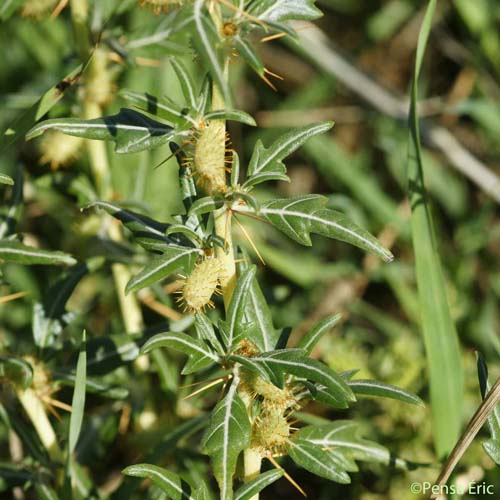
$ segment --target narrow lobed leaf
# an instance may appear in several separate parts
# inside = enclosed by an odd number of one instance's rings
[[[111,116],[86,120],[77,118],[71,118],[49,119],[34,126],[26,135],[26,139],[30,140],[42,134],[48,130],[56,130],[69,135],[90,139],[111,141],[115,143],[115,152],[120,153],[133,153],[156,148],[173,139],[179,132],[167,125],[151,119],[145,115],[131,109],[123,108],[116,114]]]
[[[193,487],[179,476],[165,469],[155,465],[142,463],[130,466],[124,469],[122,473],[128,476],[144,478],[149,478],[172,500],[199,500],[192,495]]]
[[[9,240],[0,240],[0,259],[11,262],[27,265],[73,265],[78,262],[70,255],[60,251],[49,251],[27,246],[17,241]]]

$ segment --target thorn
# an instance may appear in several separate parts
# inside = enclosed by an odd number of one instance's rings
[[[259,73],[259,77],[274,91],[277,92],[277,88],[272,83],[264,74],[260,75]]]
[[[221,377],[209,383],[185,397],[184,396],[183,400],[186,400],[191,398],[198,394],[207,390],[210,388],[215,386],[219,384],[227,379],[227,377]]]
[[[282,32],[278,33],[264,37],[261,40],[260,38],[260,43],[264,43],[269,42],[273,40],[285,37],[288,34],[285,32]]]
[[[267,265],[266,264],[262,256],[254,243],[252,239],[244,227],[235,215],[234,219],[238,226],[241,230],[246,238],[247,239],[263,265]]]
[[[230,9],[234,11],[235,11],[243,16],[259,25],[263,28],[266,29],[267,27],[266,23],[251,15],[241,8],[232,4],[232,3],[227,0],[217,0],[221,3]]]
[[[266,458],[278,469],[283,471],[284,475],[284,476],[296,489],[305,497],[307,497],[307,495],[304,491],[292,477],[286,472],[284,468],[280,466],[276,460],[270,455],[266,456]]]
[[[51,14],[50,19],[53,20],[57,18],[62,11],[67,5],[69,1],[70,0],[60,0],[60,1]]]
[[[18,292],[7,295],[0,297],[0,304],[6,303],[23,297],[27,295],[29,295],[30,291],[21,291],[23,292]]]
[[[281,76],[273,72],[272,72],[266,68],[264,68],[264,72],[282,81],[285,79]]]

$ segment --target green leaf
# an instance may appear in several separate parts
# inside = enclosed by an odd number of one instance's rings
[[[13,185],[14,185],[14,181],[10,176],[0,173],[0,184]]]
[[[500,405],[497,404],[488,417],[488,426],[491,437],[492,438],[482,442],[484,450],[497,465],[500,465]],[[487,396],[491,388],[488,378],[488,369],[484,358],[481,353],[477,353],[477,366],[482,399],[484,400]]]
[[[194,324],[195,328],[198,338],[202,341],[208,342],[220,355],[224,355],[225,351],[222,346],[215,332],[214,327],[210,319],[202,312],[198,312],[195,316],[195,320]]]
[[[217,120],[222,119],[226,120],[239,122],[251,126],[256,126],[256,122],[252,116],[245,112],[240,110],[216,110],[205,114],[204,119],[207,120]]]
[[[235,472],[237,459],[241,451],[250,446],[251,426],[244,403],[237,393],[239,378],[236,372],[226,397],[220,401],[212,412],[209,425],[205,433],[201,444],[203,452],[211,456],[214,473],[221,491],[220,500],[233,500],[233,476]]]
[[[64,93],[76,83],[84,71],[84,65],[79,65],[64,78],[44,93],[42,97],[33,105],[27,110],[21,113],[15,121],[9,125],[7,131],[0,135],[0,156],[19,140],[24,137],[28,130],[50,110],[63,97]]]
[[[248,12],[262,21],[277,22],[293,19],[302,20],[311,20],[322,16],[322,12],[315,7],[315,0],[259,0],[253,3]]]
[[[165,253],[160,257],[153,260],[129,281],[126,287],[126,293],[128,293],[139,290],[165,278],[178,270],[183,270],[190,269],[194,263],[199,253],[199,249],[170,245],[165,249]]]
[[[76,264],[77,261],[71,256],[63,252],[44,250],[27,246],[17,241],[9,240],[0,240],[0,259],[7,261],[25,265],[71,265]]]
[[[303,245],[308,246],[312,245],[310,233],[318,234],[354,245],[381,258],[387,262],[393,261],[393,255],[379,243],[377,239],[368,232],[347,219],[343,214],[326,208],[327,198],[320,195],[308,195],[285,199],[276,199],[262,205],[258,213],[277,228],[292,239]],[[250,207],[238,207],[240,211],[251,211]]]
[[[248,324],[249,339],[253,341],[261,351],[266,352],[274,349],[279,339],[279,330],[275,329],[273,324],[271,312],[256,277],[254,277],[250,285],[246,299],[248,305],[245,309],[245,313],[244,322]]]
[[[344,484],[350,483],[350,477],[343,469],[339,461],[335,459],[335,455],[308,441],[296,438],[289,440],[286,445],[287,450],[290,457],[296,464],[314,474],[339,483]]]
[[[17,167],[15,174],[14,186],[11,191],[11,195],[6,207],[1,211],[0,224],[0,241],[9,236],[15,234],[17,225],[19,221],[24,205],[23,206],[24,188],[24,179],[22,167]]]
[[[411,223],[422,331],[428,360],[433,434],[436,449],[439,459],[448,454],[453,448],[460,435],[462,415],[463,375],[459,342],[447,299],[447,294],[430,205],[424,181],[424,173],[417,106],[418,94],[418,80],[427,41],[431,30],[433,14],[436,6],[436,0],[430,0],[419,37],[412,89],[409,122],[409,149],[407,171],[410,203],[412,212]]]
[[[25,389],[31,386],[33,377],[33,369],[29,363],[19,358],[11,357],[0,357],[0,379],[5,378],[22,389]]]
[[[205,8],[206,2],[203,0],[196,0],[194,7],[194,19],[193,40],[200,56],[200,60],[204,63],[213,79],[216,83],[222,95],[225,104],[229,106],[232,102],[230,91],[225,75],[223,64],[216,48],[220,42],[220,38],[216,28],[209,16],[205,15]]]
[[[43,482],[35,482],[34,486],[37,494],[37,498],[40,500],[59,500],[59,497],[53,489],[48,485]]]
[[[157,116],[171,123],[178,125],[185,125],[187,121],[193,126],[197,126],[197,122],[190,115],[190,109],[180,106],[167,97],[163,97],[159,98],[148,93],[144,93],[128,90],[121,90],[120,95],[127,101],[143,111],[155,116]]]
[[[243,318],[245,314],[245,300],[255,275],[256,270],[255,266],[251,266],[239,276],[226,316],[225,321],[220,323],[220,328],[226,348],[230,349],[239,341],[245,337],[247,333],[247,329],[248,325],[243,322]]]
[[[35,303],[33,311],[32,329],[34,341],[37,346],[44,348],[52,345],[55,340],[61,333],[64,327],[68,325],[74,318],[74,314],[66,312],[66,304],[74,290],[83,277],[89,273],[95,271],[102,266],[105,261],[103,257],[94,257],[84,263],[80,263],[67,269],[64,273],[59,276],[56,281],[51,284],[48,290],[44,295],[43,303]]]
[[[189,215],[201,215],[212,212],[221,207],[224,201],[221,198],[220,200],[209,196],[203,197],[196,200],[191,206],[189,210]]]
[[[197,500],[192,494],[192,487],[184,480],[180,476],[155,465],[147,464],[138,464],[127,467],[121,472],[128,476],[130,476],[151,479],[161,490],[167,494],[170,499],[175,500]]]
[[[268,486],[282,477],[284,473],[284,471],[280,469],[274,469],[261,474],[246,483],[242,486],[236,491],[234,496],[234,500],[250,500]]]
[[[197,94],[195,82],[193,80],[190,73],[185,66],[179,59],[175,58],[170,58],[170,61],[179,81],[183,95],[188,106],[192,109],[197,109],[198,105],[196,96]]]
[[[322,336],[328,332],[338,323],[341,318],[341,314],[335,314],[337,315],[330,316],[322,320],[312,327],[306,335],[299,342],[296,347],[302,349],[310,354]]]
[[[289,180],[286,174],[286,168],[281,161],[295,151],[310,138],[318,134],[324,133],[333,127],[333,122],[323,122],[321,123],[313,124],[292,130],[275,141],[270,147],[266,149],[261,141],[257,141],[248,167],[247,180],[243,185],[244,189],[269,180]]]
[[[261,352],[270,351],[276,348],[280,335],[279,331],[274,328],[272,314],[256,277],[254,276],[245,299],[244,308],[245,312],[243,321],[247,326],[247,333],[249,340],[255,343]],[[241,262],[238,266],[238,272],[241,273],[250,267],[248,263],[251,261],[246,253],[241,251]]]
[[[279,349],[249,358],[252,364],[261,364],[265,370],[279,376],[281,373],[281,380],[283,374],[290,374],[300,378],[323,384],[326,388],[328,393],[337,403],[338,407],[347,408],[349,402],[355,401],[354,395],[344,380],[340,376],[323,363],[308,357],[306,353],[300,349]]]
[[[234,45],[238,53],[247,64],[260,76],[264,76],[264,70],[265,66],[262,60],[251,42],[237,35],[233,40]]]
[[[324,449],[337,450],[343,453],[349,458],[356,460],[380,463],[385,465],[389,465],[393,464],[401,468],[405,468],[409,465],[403,460],[393,458],[386,448],[378,444],[360,437],[359,424],[353,421],[345,420],[339,420],[325,425],[313,425],[304,427],[297,432],[296,436],[302,440]]]
[[[167,332],[158,334],[149,339],[143,346],[141,350],[142,353],[148,353],[157,348],[162,347],[170,347],[185,353],[190,357],[182,372],[184,374],[189,374],[200,370],[214,363],[219,363],[219,357],[202,341],[195,339],[184,333],[176,332]]]
[[[340,409],[346,408],[345,402],[341,401],[337,398],[333,396],[330,392],[327,387],[322,384],[317,383],[313,383],[306,381],[300,381],[305,385],[306,394],[308,395],[315,401]]]
[[[70,420],[68,452],[70,455],[74,452],[78,439],[80,433],[83,420],[84,412],[86,389],[86,370],[87,366],[86,351],[86,334],[84,330],[76,369],[75,382],[72,403],[72,410]]]
[[[157,250],[164,251],[167,245],[174,243],[173,239],[166,236],[166,232],[170,225],[166,223],[159,222],[149,217],[112,203],[100,201],[95,201],[83,207],[83,210],[94,208],[102,209],[122,223],[128,230],[132,232],[135,241],[144,248],[148,250]]]
[[[167,125],[153,120],[145,115],[131,109],[123,108],[116,114],[111,116],[87,120],[75,118],[64,118],[47,120],[33,127],[26,135],[26,139],[30,140],[42,134],[48,130],[57,130],[66,134],[89,139],[114,141],[116,153],[133,153],[151,149],[161,146],[174,138],[180,132]]]
[[[354,394],[359,395],[379,397],[383,397],[398,400],[406,403],[418,405],[424,405],[423,401],[417,396],[398,387],[375,380],[366,380],[359,379],[355,380],[351,380],[347,382]]]

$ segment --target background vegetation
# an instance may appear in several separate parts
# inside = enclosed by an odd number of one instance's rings
[[[325,14],[314,26],[299,22],[300,46],[288,37],[258,45],[266,67],[283,78],[272,80],[275,90],[235,58],[232,69],[237,107],[256,117],[259,130],[235,122],[230,125],[231,140],[245,162],[259,137],[267,144],[286,128],[323,120],[335,120],[333,131],[310,141],[287,162],[292,184],[277,182],[259,194],[276,197],[319,192],[329,197],[329,206],[338,209],[375,234],[397,257],[389,266],[342,243],[316,238],[312,249],[304,249],[271,230],[246,226],[266,265],[259,267],[260,282],[270,303],[276,327],[293,326],[292,338],[299,338],[316,320],[341,311],[342,321],[313,352],[337,372],[357,368],[364,378],[374,378],[408,389],[429,403],[428,367],[420,325],[422,313],[417,291],[406,177],[408,142],[407,113],[418,35],[424,13],[422,2],[409,0],[323,0],[318,2]],[[63,251],[85,263],[68,278],[55,266],[3,265],[0,296],[21,295],[0,305],[0,352],[35,356],[32,334],[58,338],[44,363],[51,366],[52,385],[59,390],[44,401],[55,413],[50,418],[58,436],[68,436],[69,416],[63,407],[72,401],[71,372],[75,369],[83,328],[88,332],[87,369],[97,385],[87,393],[84,422],[76,451],[79,463],[102,493],[122,498],[144,498],[139,482],[123,478],[121,469],[144,459],[189,472],[192,480],[205,473],[207,461],[195,450],[196,434],[179,442],[173,429],[193,416],[203,415],[203,398],[184,399],[192,390],[189,377],[178,376],[184,358],[169,352],[156,356],[153,363],[137,362],[133,332],[182,329],[189,321],[177,308],[171,286],[155,286],[138,295],[145,323],[124,322],[113,278],[119,264],[132,262],[132,243],[109,236],[117,229],[110,217],[94,210],[80,211],[102,188],[91,171],[88,148],[77,140],[68,154],[56,133],[31,142],[2,140],[0,170],[16,180],[15,187],[1,187],[7,216],[18,223],[16,230],[30,246]],[[465,380],[462,427],[482,401],[476,374],[476,350],[483,352],[493,380],[499,372],[498,305],[500,294],[500,226],[498,222],[500,155],[500,4],[492,0],[439,1],[420,79],[423,160],[451,314],[459,337],[462,368],[451,375]],[[50,110],[50,117],[83,115],[90,80],[107,114],[115,113],[125,103],[116,90],[125,88],[178,98],[181,92],[167,53],[178,53],[193,72],[201,71],[200,63],[173,42],[164,28],[165,17],[132,1],[91,1],[90,25],[96,41],[101,38],[102,71],[66,88],[61,100]],[[415,499],[408,486],[414,481],[433,481],[439,471],[429,407],[409,407],[393,400],[365,400],[348,412],[365,426],[365,435],[406,460],[430,465],[407,472],[380,465],[362,466],[350,485],[340,485],[317,478],[287,462],[287,469],[313,499]],[[38,2],[49,9],[34,18],[21,9],[0,26],[0,96],[0,130],[4,130],[47,91],[78,66],[79,34],[67,8],[56,17],[49,15],[58,2]],[[111,176],[107,198],[166,221],[181,206],[176,163],[167,147],[121,157],[108,148]],[[8,499],[34,474],[48,473],[23,457],[31,456],[8,430],[13,414],[24,431],[32,432],[25,417],[3,410],[0,428],[1,488]],[[474,442],[459,465],[457,481],[486,481],[500,491],[499,470],[481,448],[486,433]],[[261,498],[300,498],[290,484],[280,479]],[[346,412],[336,413],[312,404],[307,409],[315,418],[346,418]],[[68,303],[59,301],[47,317],[47,305],[68,291]],[[254,253],[243,233],[237,243]],[[2,398],[9,399],[8,390],[2,385]],[[141,256],[131,263],[141,265]]]

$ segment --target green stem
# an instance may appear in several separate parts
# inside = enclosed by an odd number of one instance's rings
[[[218,248],[217,253],[219,259],[222,264],[221,284],[225,308],[227,312],[237,281],[237,275],[232,238],[231,213],[227,207],[223,207],[214,213],[216,234],[224,240],[225,244],[225,249]],[[251,448],[244,451],[244,481],[246,482],[254,478],[260,473],[262,460],[261,455]],[[225,109],[226,105],[223,96],[216,84],[214,83],[212,89],[212,110]],[[210,13],[216,27],[220,33],[223,23],[219,4],[214,2],[209,5]],[[250,419],[251,414],[252,400],[245,392],[239,391]],[[219,126],[224,128],[224,133],[217,136],[225,138],[226,120],[216,120],[209,125],[214,126]],[[228,60],[226,60],[224,66],[224,73],[226,80],[228,77]],[[259,500],[259,494],[255,494],[250,500]],[[224,165],[224,156],[219,160],[222,168]]]

